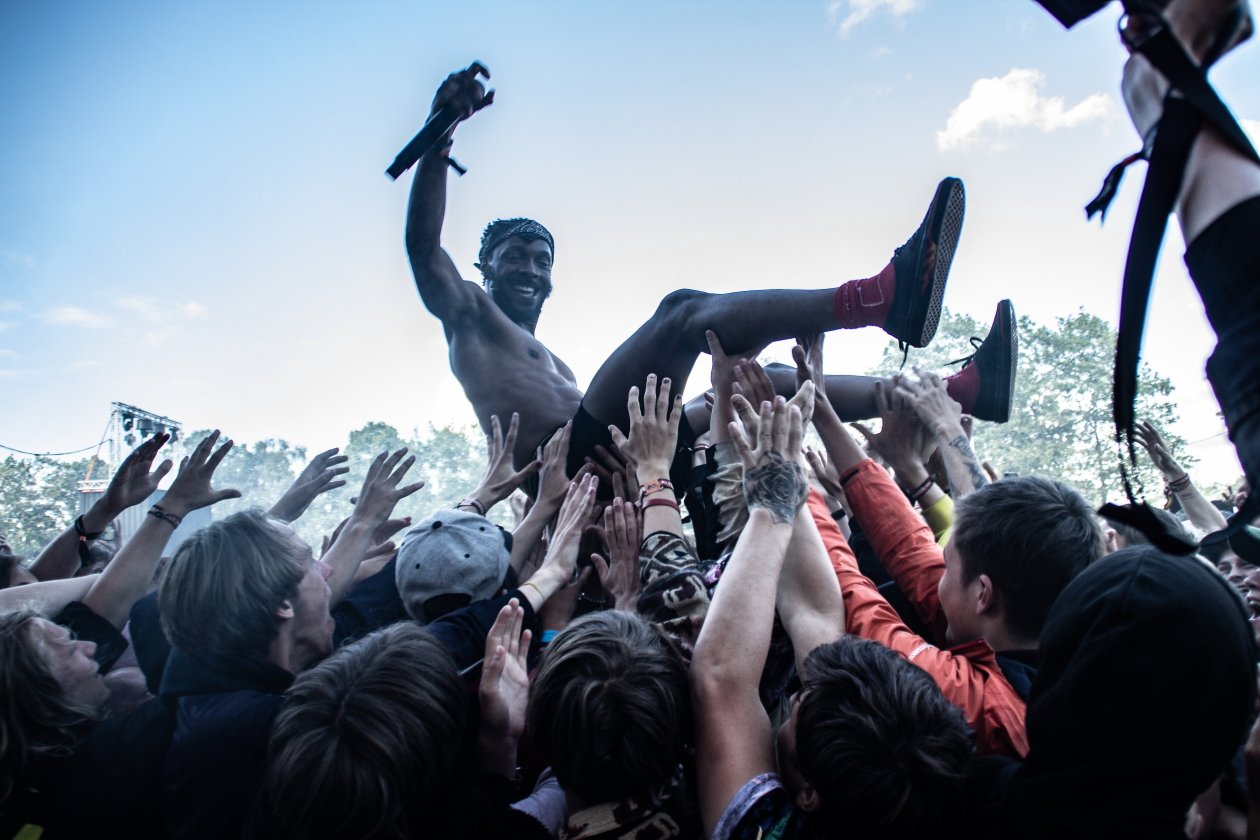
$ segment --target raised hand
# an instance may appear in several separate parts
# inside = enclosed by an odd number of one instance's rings
[[[941,434],[943,429],[961,428],[962,406],[948,394],[947,385],[937,374],[920,369],[916,366],[914,370],[917,380],[899,376],[895,389],[918,414],[923,424],[935,434]]]
[[[573,577],[582,536],[586,525],[590,522],[598,481],[595,475],[587,475],[579,482],[572,483],[561,507],[544,562],[536,575],[551,577],[558,588]]]
[[[1134,429],[1138,441],[1146,451],[1155,465],[1167,480],[1179,479],[1186,474],[1184,470],[1178,463],[1172,455],[1161,435],[1149,421],[1144,421]]]
[[[530,630],[523,629],[524,609],[514,597],[500,611],[487,636],[480,689],[482,725],[492,736],[518,738],[524,731],[529,682],[526,667],[526,659],[532,634]]]
[[[371,545],[355,573],[352,585],[356,585],[380,572],[387,564],[397,551],[397,546],[391,539],[382,543]]]
[[[800,408],[778,397],[772,402],[761,403],[759,430],[754,448],[739,423],[730,423],[731,436],[744,465],[744,492],[750,512],[758,508],[766,510],[778,524],[791,523],[808,496],[808,484],[799,463],[803,434]],[[802,390],[813,391],[813,382],[807,382]]]
[[[756,406],[762,402],[774,400],[775,394],[773,384],[761,364],[754,359],[742,359],[735,365],[736,390]]]
[[[177,475],[161,501],[161,507],[167,513],[181,518],[190,511],[206,507],[227,499],[240,497],[241,493],[235,489],[225,489],[217,490],[212,487],[213,474],[233,445],[233,441],[227,440],[215,451],[214,446],[219,438],[219,431],[215,430],[198,444],[190,455],[184,458]]]
[[[165,433],[160,433],[145,441],[126,457],[114,475],[102,499],[102,507],[111,519],[127,509],[144,501],[155,491],[161,481],[173,466],[173,462],[167,458],[151,473],[153,463],[159,450],[171,437]]]
[[[962,408],[948,393],[946,384],[938,375],[914,367],[918,381],[902,377],[897,380],[896,390],[916,412],[922,422],[936,438],[955,500],[989,483],[962,424]]]
[[[894,377],[890,380],[880,380],[875,383],[875,400],[881,423],[880,432],[873,432],[865,424],[858,422],[852,424],[866,439],[871,449],[898,472],[898,478],[904,481],[907,473],[925,471],[927,462],[936,447],[935,436],[921,420],[917,411],[897,388],[901,377]],[[920,476],[915,482],[922,480]]]
[[[540,452],[538,458],[541,463],[537,504],[549,508],[560,505],[568,492],[569,482],[566,471],[569,446],[572,428],[572,420],[551,436]]]
[[[728,353],[714,330],[706,330],[706,337],[712,361],[711,374],[711,384],[715,393],[730,396],[737,381],[735,369],[739,363],[755,358],[765,349],[765,345],[737,352]]]
[[[476,112],[492,104],[494,97],[494,90],[487,92],[478,77],[491,78],[488,69],[478,62],[474,62],[467,68],[450,74],[436,92],[431,108],[431,114],[436,114],[442,107],[449,106],[461,114],[461,120],[466,119]]]
[[[471,497],[476,500],[487,510],[510,495],[525,482],[528,477],[539,471],[543,464],[541,459],[534,460],[518,471],[513,468],[513,455],[519,427],[519,413],[513,412],[506,436],[502,433],[500,421],[497,415],[491,417],[491,433],[487,436],[488,462],[487,470]]]
[[[638,387],[632,387],[628,393],[629,439],[615,426],[610,427],[613,442],[624,455],[636,464],[639,476],[650,480],[668,476],[676,450],[679,422],[683,408],[681,395],[669,398],[671,379],[662,378],[658,392],[656,374],[649,374],[646,380],[641,405]]]
[[[612,486],[614,496],[626,498],[625,487],[638,487],[637,470],[635,462],[630,458],[615,443],[608,446],[595,445],[593,449],[598,460],[587,457],[583,469],[598,476],[601,481]]]
[[[639,557],[642,540],[642,527],[636,507],[616,497],[611,504],[605,508],[603,516],[603,529],[608,552],[608,559],[598,554],[592,554],[591,559],[602,586],[613,599],[615,609],[634,612],[641,589],[640,561]]]
[[[811,448],[806,448],[805,453],[806,459],[814,473],[815,477],[826,493],[838,503],[844,499],[843,488],[839,480],[839,475],[827,458],[826,453],[821,453]]]
[[[349,472],[349,467],[341,466],[348,461],[348,456],[339,455],[339,448],[334,447],[315,456],[303,470],[294,482],[268,512],[269,516],[291,523],[302,516],[317,496],[345,485],[345,481],[338,478]]]
[[[531,630],[522,631],[524,610],[514,597],[500,611],[487,636],[479,693],[481,715],[480,750],[483,771],[511,776],[516,766],[516,744],[524,729],[529,685],[526,663],[531,637]]]
[[[392,454],[387,451],[378,455],[369,468],[356,502],[352,518],[360,518],[375,529],[387,521],[394,508],[400,500],[416,492],[425,485],[421,481],[399,487],[400,483],[415,461],[414,456],[406,456],[407,450],[403,448]]]

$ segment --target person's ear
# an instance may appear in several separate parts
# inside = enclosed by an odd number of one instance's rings
[[[821,800],[817,793],[816,789],[809,783],[805,782],[796,797],[796,804],[802,811],[809,812],[813,812],[819,810],[821,806]]]
[[[978,588],[976,596],[976,615],[992,614],[997,610],[999,598],[990,577],[984,573],[977,577],[976,583]]]
[[[1114,528],[1106,528],[1104,532],[1104,542],[1105,554],[1110,554],[1120,549],[1118,533]]]
[[[276,617],[282,620],[289,620],[294,618],[295,614],[294,608],[291,602],[286,598],[276,610]]]

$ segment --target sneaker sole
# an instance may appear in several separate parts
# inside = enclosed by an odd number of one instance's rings
[[[919,347],[926,347],[935,336],[942,312],[944,294],[949,272],[959,239],[965,213],[965,190],[961,180],[951,178],[942,182],[933,204],[933,210],[941,207],[940,192],[948,190],[949,194],[943,202],[944,206],[939,218],[939,229],[934,237],[936,248],[932,282],[919,340],[910,344]]]
[[[995,404],[984,412],[977,411],[977,418],[1003,424],[1009,420],[1014,393],[1018,355],[1018,333],[1013,306],[1009,300],[1004,300],[999,303],[994,326],[1000,326],[1010,338],[996,362],[995,378],[1005,383],[1005,389],[996,396]],[[980,374],[985,375],[983,366]]]

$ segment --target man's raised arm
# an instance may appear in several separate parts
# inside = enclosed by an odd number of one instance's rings
[[[761,704],[757,688],[770,642],[776,590],[797,515],[809,488],[797,460],[801,449],[802,425],[800,409],[779,399],[762,405],[755,451],[750,445],[742,427],[733,422],[728,426],[744,465],[744,489],[750,516],[724,573],[697,640],[690,673],[697,732],[697,770],[702,821],[707,836],[711,836],[729,802],[749,780],[776,770],[772,724]]]
[[[448,148],[424,156],[417,167],[410,195],[405,236],[406,245],[417,288],[427,309],[445,323],[470,315],[476,302],[476,288],[463,280],[450,257],[441,247],[440,239],[445,210],[449,145],[451,134],[443,139]],[[489,72],[475,61],[470,67],[449,75],[436,93],[429,116],[448,105],[460,111],[465,119],[493,102],[493,91],[487,93],[477,76],[489,77]]]

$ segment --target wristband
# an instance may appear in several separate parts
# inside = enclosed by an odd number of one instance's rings
[[[538,586],[531,581],[527,581],[521,584],[517,587],[518,591],[522,591],[523,595],[523,590],[526,586],[533,588],[545,604],[547,597]]]
[[[1184,491],[1189,488],[1191,481],[1190,477],[1188,473],[1184,473],[1181,477],[1173,480],[1166,483],[1166,487],[1174,493],[1179,493]]]
[[[543,630],[540,636],[540,643],[545,645],[553,641],[560,631],[552,629],[547,630]]]
[[[657,498],[655,499],[646,499],[640,502],[640,509],[645,510],[651,507],[659,506],[672,508],[675,512],[680,512],[679,504],[676,500],[669,498]]]
[[[844,507],[838,510],[831,513],[831,517],[834,521],[839,522],[846,518],[848,514]]]
[[[480,516],[486,516],[486,508],[478,499],[470,497],[462,500],[455,505],[456,509],[461,508],[466,506],[475,508]]]
[[[75,531],[78,536],[77,551],[82,566],[87,566],[91,564],[92,560],[88,545],[89,542],[98,538],[102,535],[103,531],[93,532],[88,532],[83,524],[83,515],[79,515],[74,521],[74,526]]]
[[[154,504],[146,514],[166,522],[171,525],[173,529],[179,528],[182,522],[182,518],[166,511],[159,505]]]
[[[916,504],[928,491],[934,483],[932,478],[928,477],[912,491],[906,494],[911,504]]]
[[[84,540],[93,540],[98,538],[102,535],[103,531],[93,532],[88,532],[83,523],[83,515],[79,515],[74,521],[74,528],[81,541]]]
[[[640,486],[640,503],[648,495],[664,490],[674,491],[674,486],[668,478],[660,478]]]

